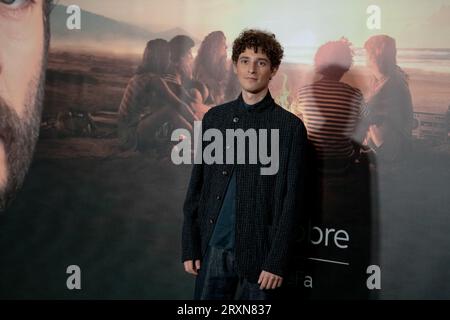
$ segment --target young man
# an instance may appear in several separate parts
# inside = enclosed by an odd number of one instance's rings
[[[43,95],[43,91],[49,39],[49,14],[52,4],[52,0],[27,0],[25,1],[0,1],[0,212],[4,210],[21,185],[30,164],[39,131]]]
[[[260,170],[263,166],[260,161],[256,164],[236,164],[236,161],[210,164],[201,163],[194,165],[184,205],[184,221],[182,239],[182,259],[186,272],[196,275],[195,299],[269,299],[282,284],[287,270],[289,252],[294,238],[294,227],[298,218],[300,197],[303,186],[303,158],[306,135],[305,127],[298,118],[275,103],[268,89],[269,83],[278,70],[284,52],[274,35],[256,30],[246,30],[234,41],[232,57],[234,68],[242,88],[242,93],[236,100],[213,108],[205,114],[202,124],[203,133],[209,129],[219,130],[225,138],[227,129],[239,130],[243,132],[267,130],[273,134],[273,130],[278,130],[277,147],[271,142],[270,150],[272,157],[278,150],[278,169],[275,174],[262,175]],[[227,141],[224,154],[232,147]],[[264,147],[259,140],[259,148]]]

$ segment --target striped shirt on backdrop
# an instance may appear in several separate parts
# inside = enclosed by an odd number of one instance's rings
[[[312,84],[302,87],[299,91],[293,106],[293,112],[302,119],[306,127],[309,139],[315,147],[317,155],[320,160],[349,159],[354,155],[354,149],[352,143],[352,137],[359,121],[365,109],[365,105],[363,95],[360,90],[342,82],[326,79],[322,79]]]

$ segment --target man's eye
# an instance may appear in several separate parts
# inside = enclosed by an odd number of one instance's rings
[[[266,64],[264,61],[261,61],[260,60],[259,65],[263,67],[267,65]]]
[[[27,5],[31,0],[0,0],[0,5],[13,9],[18,9]]]

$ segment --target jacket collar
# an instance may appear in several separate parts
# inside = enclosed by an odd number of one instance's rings
[[[262,112],[268,110],[274,106],[274,100],[271,95],[269,90],[266,95],[262,100],[257,103],[253,105],[244,105],[244,102],[245,103],[243,99],[242,92],[239,96],[235,101],[235,105],[240,112],[245,112],[249,113],[256,112]]]

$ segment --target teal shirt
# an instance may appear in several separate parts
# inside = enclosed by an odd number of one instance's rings
[[[233,170],[222,205],[216,225],[213,233],[210,240],[209,245],[211,246],[228,249],[233,249],[235,244],[235,232],[236,210],[235,201],[236,203],[236,181],[235,170]],[[244,108],[251,107],[243,102],[242,107]]]
[[[236,192],[236,181],[235,172],[233,169],[233,173],[228,185],[225,197],[224,197],[222,205],[217,222],[209,243],[210,246],[228,249],[233,249],[235,241],[235,216],[236,212],[235,208]]]

